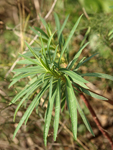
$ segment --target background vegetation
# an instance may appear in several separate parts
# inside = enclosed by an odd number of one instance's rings
[[[35,26],[43,28],[38,15],[40,15],[45,18],[52,28],[55,29],[55,22],[53,12],[56,12],[59,16],[61,23],[62,23],[67,15],[70,14],[69,20],[66,27],[64,33],[67,37],[74,24],[78,18],[82,13],[84,14],[75,34],[69,46],[70,48],[69,59],[71,60],[75,54],[78,50],[86,32],[89,27],[89,32],[88,36],[86,40],[90,42],[89,46],[85,48],[80,58],[90,56],[98,51],[99,54],[93,58],[82,67],[81,68],[83,73],[90,72],[99,72],[108,74],[113,75],[113,42],[112,38],[110,39],[109,33],[113,28],[113,7],[112,9],[113,1],[111,0],[105,1],[97,0],[93,1],[87,0],[88,1],[76,0],[65,0],[60,1],[58,0],[54,1],[50,0],[33,0],[15,1],[1,0],[0,3],[0,71],[0,133],[0,148],[9,150],[12,149],[16,150],[21,149],[27,149],[31,150],[40,149],[45,149],[43,142],[43,130],[44,126],[43,115],[45,110],[40,107],[40,109],[37,116],[35,109],[30,118],[26,127],[24,124],[19,131],[15,139],[12,139],[14,131],[19,121],[26,109],[26,107],[22,107],[17,114],[16,120],[17,121],[13,122],[13,115],[17,105],[8,106],[9,103],[16,94],[23,89],[29,79],[22,80],[8,90],[8,85],[10,84],[10,80],[13,76],[12,69],[15,65],[15,61],[18,60],[18,54],[23,52],[27,49],[24,42],[25,40],[31,44],[31,42],[36,46],[34,42],[35,34],[28,28]],[[58,132],[58,137],[55,143],[53,141],[53,129],[52,125],[49,133],[47,149],[78,149],[80,150],[85,149],[80,144],[80,142],[73,141],[72,133],[70,132],[71,128],[71,125],[68,112],[66,109],[61,115],[61,123]],[[101,134],[97,128],[88,110],[80,98],[81,105],[90,122],[94,132],[96,136],[94,137],[87,131],[81,119],[79,117],[78,130],[78,138],[88,149],[95,150],[95,149],[99,150],[110,149],[110,146],[108,142]],[[112,127],[113,121],[113,106],[103,101],[87,97],[89,101],[92,105],[97,115],[101,122],[103,127],[110,133],[111,137],[113,137]],[[113,100],[113,82],[104,79],[92,78],[87,77],[94,84],[87,84],[91,89]],[[56,6],[52,9],[53,3]],[[52,10],[53,11],[49,14],[47,13]],[[17,67],[21,67],[18,64]]]

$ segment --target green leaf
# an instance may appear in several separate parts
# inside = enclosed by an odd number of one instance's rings
[[[33,85],[34,87],[36,83],[37,87],[37,88],[42,84],[43,84],[42,80],[42,76],[40,74],[40,76],[36,81],[31,84],[27,83],[29,84],[21,91],[13,98],[9,105],[13,103],[14,103],[28,92],[32,87]],[[44,81],[49,80],[50,77],[48,77],[50,76],[46,77]],[[30,80],[30,82],[31,82],[31,81]]]
[[[86,32],[84,37],[80,45],[81,48],[83,46],[88,35],[91,29],[91,27],[88,27],[87,32]]]
[[[66,96],[64,95],[61,101],[61,112],[63,112],[65,104]]]
[[[88,61],[93,57],[99,53],[96,53],[86,59],[81,63],[81,65]]]
[[[66,98],[67,102],[70,115],[71,118],[72,128],[73,133],[75,141],[77,138],[77,110],[76,101],[73,89],[70,79],[66,76],[65,75],[66,81]]]
[[[33,50],[31,47],[32,46],[28,46],[30,45],[26,42],[25,42],[27,46],[32,53],[39,62],[40,62],[39,56],[37,56],[37,55]],[[40,64],[39,63],[39,65],[40,65]]]
[[[55,49],[55,51],[53,57],[53,63],[55,60],[58,48],[59,45],[57,45]]]
[[[43,60],[40,58],[40,61],[43,67],[45,68],[46,72],[50,71],[50,68],[48,64],[47,63],[45,64]]]
[[[19,72],[23,73],[27,72],[25,73],[30,72],[35,72],[40,73],[45,72],[45,69],[41,66],[35,66],[31,67],[28,67],[24,68],[26,67],[18,69],[15,69],[11,72],[17,72],[15,73]]]
[[[33,47],[32,49],[36,55],[40,56],[40,54],[41,48],[37,48]],[[31,57],[35,55],[33,54],[32,53],[32,52],[28,50],[28,51],[23,54],[23,56]],[[33,59],[36,60],[37,62],[37,59]]]
[[[13,85],[18,81],[23,78],[33,75],[36,75],[38,73],[36,72],[31,72],[33,73],[29,72],[31,73],[24,73],[17,76],[13,78],[13,80],[10,84],[8,88],[9,88]]]
[[[65,20],[60,30],[58,35],[58,39],[59,39],[64,28],[66,24],[69,17],[69,15],[68,15]]]
[[[67,74],[68,75],[73,78],[74,78],[79,81],[85,83],[90,83],[87,81],[79,75],[76,73],[72,71],[65,68],[61,68],[61,69],[58,70],[60,71]]]
[[[39,62],[40,61],[35,61],[35,59],[31,59],[30,57],[26,56],[23,54],[24,55],[20,54],[19,55],[30,61],[34,63],[34,64],[41,65]]]
[[[84,113],[81,108],[77,100],[76,98],[76,100],[77,108],[83,120],[83,122],[84,122],[86,126],[89,131],[90,132],[91,132],[93,136],[95,136],[89,123],[85,115],[84,114]]]
[[[57,87],[56,98],[55,110],[55,114],[54,127],[54,141],[56,141],[57,134],[59,122],[60,110],[60,78],[57,83]]]
[[[81,15],[75,24],[70,33],[68,37],[62,50],[61,53],[59,60],[59,65],[60,63],[60,61],[62,56],[64,52],[67,47],[67,46],[73,35],[79,23],[82,16],[83,15]]]
[[[54,12],[54,16],[57,29],[58,34],[59,34],[60,28],[60,23],[58,15],[55,13]]]
[[[58,70],[68,75],[72,78],[73,82],[74,82],[87,89],[90,89],[83,83],[87,83],[89,82],[84,79],[79,75],[72,71],[65,68],[60,69]]]
[[[82,63],[86,57],[83,57],[79,62],[73,71],[77,71],[78,69],[82,64]]]
[[[26,64],[30,65],[33,64],[37,64],[26,59],[23,60],[21,60],[16,63],[19,64]],[[33,59],[36,61],[37,61],[37,59]],[[38,61],[38,63],[39,63],[39,62]]]
[[[38,86],[37,85],[37,81],[36,84],[30,85],[29,88],[26,93],[27,93],[22,99],[18,105],[15,111],[14,118],[13,120],[15,121],[15,118],[18,111],[22,104],[28,97],[28,96],[32,94],[34,90],[36,90]]]
[[[108,79],[113,81],[113,76],[107,74],[99,73],[88,73],[84,74],[81,74],[81,76],[89,76],[102,78]]]
[[[44,143],[46,147],[47,141],[47,137],[49,129],[51,119],[53,106],[54,101],[56,94],[56,88],[55,91],[54,91],[52,96],[49,102],[48,109],[47,107],[48,111],[46,115],[44,129]]]
[[[44,20],[46,19],[44,19],[39,15],[41,21],[45,28],[46,30],[47,25],[46,21]]]
[[[100,94],[96,94],[81,87],[80,86],[80,90],[86,94],[97,99],[105,100],[109,100],[108,99],[104,97],[99,95]]]
[[[47,38],[49,38],[47,34],[41,29],[37,27],[34,28],[37,30],[43,35]]]
[[[76,55],[75,55],[73,59],[69,64],[67,67],[69,69],[71,69],[74,64],[78,59],[82,51],[89,43],[88,41],[84,46],[80,48]]]
[[[36,31],[36,30],[31,27],[29,27],[34,33],[40,37],[40,33]]]
[[[47,50],[49,57],[50,61],[51,60],[50,53],[50,44],[54,35],[56,31],[49,37],[49,39],[47,45]]]
[[[20,121],[14,133],[13,138],[13,140],[16,135],[18,131],[22,125],[28,115],[30,116],[30,115],[35,107],[42,96],[47,89],[48,87],[48,83],[37,95],[33,100],[27,109]]]

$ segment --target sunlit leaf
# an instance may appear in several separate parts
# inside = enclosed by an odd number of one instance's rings
[[[61,57],[62,57],[64,52],[67,47],[67,46],[69,43],[78,25],[82,16],[83,15],[81,15],[75,24],[70,33],[68,36],[68,37],[62,50],[60,55],[59,62],[60,64]]]
[[[89,76],[102,78],[108,79],[113,81],[113,76],[107,74],[99,73],[88,73],[84,74],[81,74],[81,76]]]
[[[57,90],[56,95],[56,99],[55,103],[56,101],[55,106],[55,114],[54,127],[54,141],[56,141],[57,134],[59,122],[60,110],[60,78],[57,83]]]
[[[89,131],[90,132],[91,132],[94,137],[94,134],[90,125],[86,117],[79,104],[77,100],[76,98],[76,100],[77,108],[82,118],[84,123]]]
[[[18,131],[22,125],[28,115],[30,115],[37,104],[39,99],[42,97],[43,93],[47,90],[48,86],[47,84],[37,95],[36,97],[35,95],[35,97],[27,109],[20,121],[14,133],[13,138],[15,137]]]
[[[53,106],[54,101],[56,94],[56,90],[55,90],[52,95],[51,100],[49,102],[48,108],[49,106],[48,111],[46,115],[44,129],[44,143],[46,147],[47,141],[47,137],[49,129],[51,119]]]
[[[105,100],[109,100],[108,99],[104,97],[99,95],[99,94],[94,93],[81,87],[80,86],[80,90],[86,94],[97,99]]]
[[[70,115],[71,118],[72,128],[73,133],[75,141],[77,138],[77,108],[76,101],[73,89],[70,79],[66,76],[65,75],[66,79],[66,98],[67,102]]]
[[[56,24],[57,32],[59,35],[60,27],[60,23],[58,15],[55,13],[54,14],[55,22]]]

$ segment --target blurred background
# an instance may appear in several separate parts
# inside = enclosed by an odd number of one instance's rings
[[[51,126],[48,138],[48,145],[45,149],[43,142],[43,131],[44,121],[43,116],[45,110],[41,108],[37,115],[36,110],[34,110],[28,121],[27,126],[23,125],[19,131],[15,139],[13,141],[13,134],[16,127],[19,121],[26,109],[26,107],[22,107],[17,114],[16,120],[17,121],[13,122],[13,117],[16,105],[7,106],[9,103],[16,94],[23,89],[27,82],[27,79],[21,80],[8,90],[8,85],[9,85],[14,74],[11,72],[15,66],[18,59],[18,54],[23,52],[27,49],[24,43],[25,39],[31,46],[35,37],[34,33],[30,30],[29,26],[37,26],[43,28],[39,18],[39,13],[46,20],[54,32],[55,28],[54,11],[59,15],[61,25],[68,14],[70,14],[68,22],[64,31],[64,35],[67,37],[74,24],[80,15],[84,14],[81,20],[76,32],[73,37],[69,46],[70,50],[69,59],[71,60],[78,50],[86,32],[89,27],[90,31],[85,42],[89,41],[90,43],[88,47],[84,49],[80,59],[83,57],[88,57],[97,52],[99,53],[81,68],[82,72],[99,72],[108,74],[113,76],[113,41],[112,37],[113,21],[113,0],[97,0],[93,1],[89,0],[0,0],[0,150],[42,150],[46,149],[51,150],[58,150],[56,149],[65,150],[81,150],[85,149],[85,145],[89,150],[111,150],[110,146],[107,140],[99,131],[93,120],[91,115],[86,107],[83,103],[81,99],[79,99],[80,104],[86,115],[92,127],[95,134],[94,138],[87,130],[85,126],[80,118],[78,118],[78,139],[83,143],[84,147],[78,142],[74,141],[72,135],[67,129],[71,130],[71,124],[68,112],[66,109],[61,115],[61,120],[63,124],[59,127],[57,140],[55,143],[53,140],[53,126]],[[87,96],[89,101],[93,107],[104,129],[107,130],[111,137],[113,138],[113,109],[112,105],[101,100],[94,99]],[[88,86],[93,90],[98,93],[102,94],[108,98],[113,99],[113,82],[105,79],[101,79],[89,77],[87,79],[92,82]]]

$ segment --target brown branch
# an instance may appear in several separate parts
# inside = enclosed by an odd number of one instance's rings
[[[97,126],[102,133],[108,140],[111,145],[112,150],[113,150],[113,143],[112,139],[108,133],[103,129],[101,124],[98,118],[97,117],[95,112],[90,104],[87,99],[83,94],[84,93],[80,93],[80,95],[81,99],[82,99],[89,110],[93,118],[93,119],[95,122]]]

